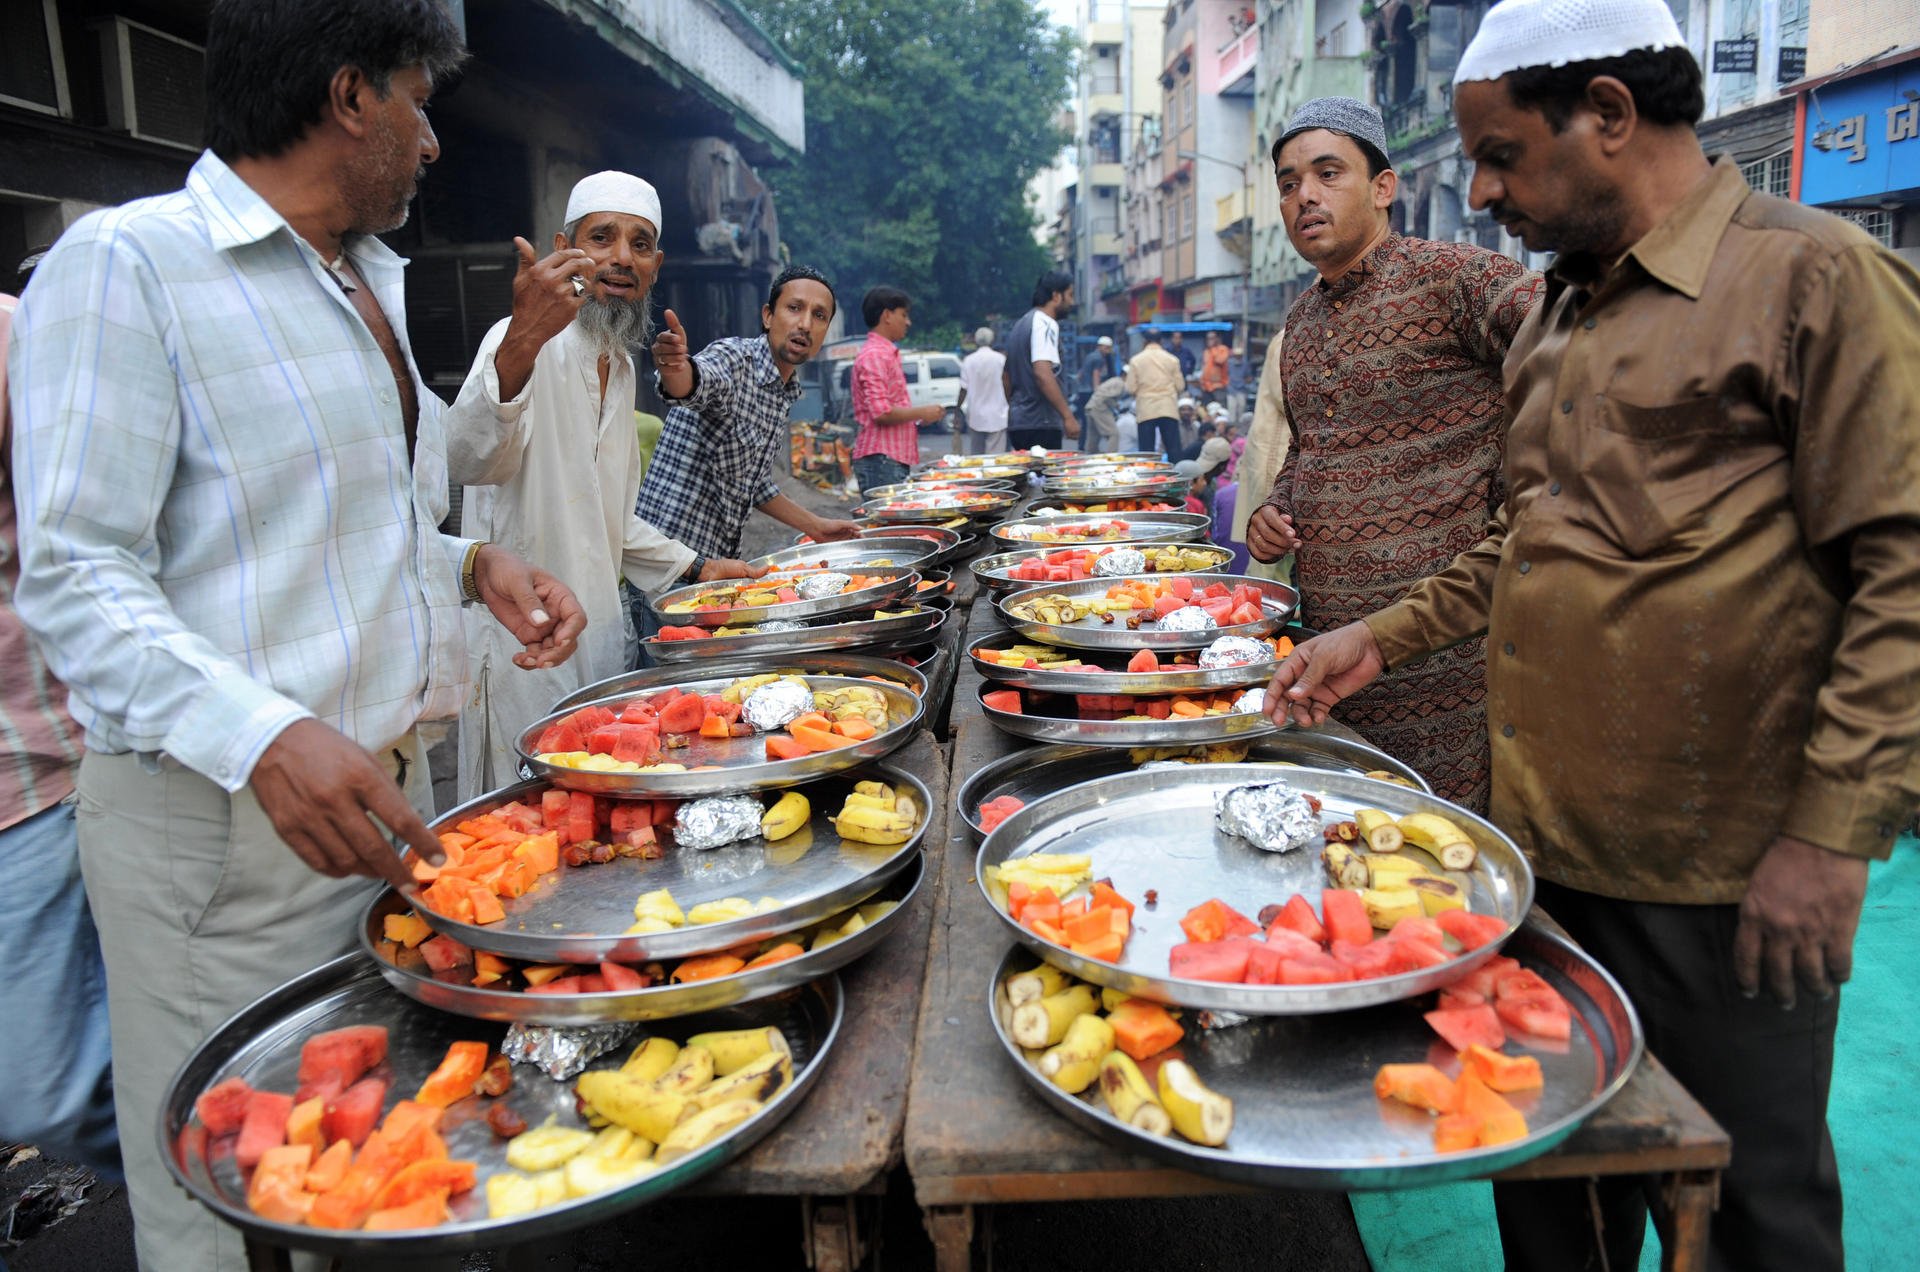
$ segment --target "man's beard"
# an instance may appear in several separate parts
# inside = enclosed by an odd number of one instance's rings
[[[575,320],[583,333],[602,353],[631,354],[650,343],[654,332],[654,316],[650,291],[636,298],[598,298],[590,294],[586,296]]]

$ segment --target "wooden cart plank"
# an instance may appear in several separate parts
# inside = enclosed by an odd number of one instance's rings
[[[948,833],[948,757],[925,730],[888,759],[924,780],[935,802],[922,853],[927,872],[910,913],[880,948],[841,973],[847,999],[841,1038],[812,1092],[800,1108],[753,1149],[702,1182],[694,1191],[707,1194],[848,1195],[873,1187],[900,1160],[914,1029]]]

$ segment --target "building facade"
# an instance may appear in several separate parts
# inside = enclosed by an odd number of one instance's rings
[[[474,59],[458,85],[435,101],[435,126],[443,146],[405,226],[386,239],[413,262],[407,274],[410,337],[424,377],[446,395],[458,390],[484,331],[509,311],[516,234],[543,245],[558,228],[570,186],[590,172],[613,166],[647,176],[662,193],[666,263],[655,294],[679,313],[695,343],[758,330],[758,308],[780,255],[777,217],[754,164],[798,155],[804,148],[804,90],[795,64],[730,0],[690,0],[665,6],[642,0],[453,0]],[[202,144],[204,43],[210,0],[5,0],[0,15],[0,267],[10,279],[13,264],[93,208],[180,187]]]

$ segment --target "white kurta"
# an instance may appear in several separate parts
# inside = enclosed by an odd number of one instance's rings
[[[599,389],[598,350],[574,324],[546,343],[521,394],[503,403],[494,358],[508,323],[504,319],[488,332],[461,392],[446,416],[449,473],[464,486],[463,533],[500,544],[558,577],[575,592],[589,621],[577,651],[567,663],[552,669],[525,671],[510,661],[522,647],[481,608],[469,610],[471,689],[459,725],[458,795],[462,802],[515,780],[514,739],[522,728],[551,711],[556,701],[586,685],[625,671],[627,618],[619,596],[619,578],[644,591],[657,591],[675,582],[694,560],[695,551],[664,536],[633,512],[643,471],[633,410],[635,371],[631,356],[613,358],[604,397]]]

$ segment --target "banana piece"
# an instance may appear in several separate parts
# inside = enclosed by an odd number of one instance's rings
[[[1133,996],[1109,987],[1102,987],[1100,991],[1101,1010],[1110,1013],[1123,1003],[1130,1001]]]
[[[1188,1063],[1178,1060],[1170,1060],[1161,1064],[1158,1076],[1158,1094],[1175,1130],[1190,1141],[1206,1146],[1219,1147],[1225,1143],[1230,1133],[1233,1119],[1233,1105],[1231,1100],[1205,1086]]]
[[[1470,837],[1457,825],[1441,815],[1429,813],[1416,813],[1401,817],[1397,823],[1407,841],[1432,853],[1447,870],[1464,870],[1470,868],[1478,854]]]
[[[900,844],[911,838],[918,824],[917,810],[910,800],[902,801],[896,798],[890,810],[852,802],[861,794],[857,791],[851,794],[834,821],[836,828],[843,839],[876,844]]]
[[[808,825],[811,817],[811,805],[806,796],[797,791],[788,790],[761,817],[762,836],[770,842],[784,839]]]
[[[1400,851],[1405,843],[1405,836],[1391,815],[1380,809],[1356,809],[1354,819],[1369,848],[1375,853],[1392,853]]]
[[[1043,964],[1031,971],[1017,974],[1009,978],[1006,983],[1007,997],[1011,1006],[1017,1007],[1025,1003],[1038,1000],[1064,991],[1072,982],[1068,974],[1049,964]]]
[[[1328,877],[1338,888],[1365,889],[1370,881],[1368,863],[1347,844],[1338,842],[1329,842],[1323,850],[1321,857]]]
[[[1043,1054],[1036,1067],[1058,1087],[1070,1094],[1080,1094],[1098,1078],[1102,1057],[1113,1048],[1115,1037],[1113,1028],[1103,1017],[1090,1013],[1075,1017],[1062,1040]]]
[[[488,1177],[485,1187],[489,1218],[506,1218],[534,1212],[559,1203],[568,1197],[563,1169],[554,1169],[529,1176],[515,1171],[498,1172]]]
[[[1064,1038],[1074,1020],[1095,1010],[1097,1001],[1091,987],[1083,984],[1075,984],[1060,993],[1019,1005],[1013,1011],[1011,1031],[1015,1043],[1023,1047],[1042,1048],[1055,1046]]]
[[[686,912],[686,922],[695,925],[730,921],[750,917],[757,912],[755,903],[740,897],[729,897],[695,905]]]
[[[1378,888],[1385,888],[1406,886],[1406,880],[1416,876],[1433,874],[1431,869],[1420,861],[1405,855],[1388,855],[1368,854],[1361,859],[1365,864],[1369,885]]]
[[[726,1077],[744,1069],[769,1054],[791,1056],[791,1049],[783,1032],[778,1028],[769,1026],[764,1028],[711,1032],[694,1035],[687,1040],[687,1047],[702,1047],[712,1055],[715,1076]]]
[[[710,1083],[715,1075],[714,1053],[705,1047],[691,1044],[683,1047],[674,1064],[654,1082],[654,1089],[689,1097]]]
[[[1369,921],[1376,929],[1389,930],[1402,919],[1420,917],[1425,913],[1419,893],[1410,887],[1369,888],[1362,891],[1361,896]]]
[[[655,1160],[657,1164],[665,1165],[695,1151],[713,1139],[750,1119],[762,1106],[753,1100],[737,1099],[700,1111],[677,1127],[656,1149]]]
[[[1110,1112],[1122,1122],[1153,1134],[1168,1135],[1172,1130],[1171,1118],[1133,1059],[1121,1051],[1112,1050],[1100,1060],[1098,1078],[1100,1093]]]
[[[649,1037],[635,1048],[618,1072],[641,1082],[650,1084],[664,1074],[674,1064],[680,1050],[679,1044],[662,1037]]]
[[[574,1128],[554,1126],[550,1123],[527,1131],[509,1141],[505,1155],[507,1164],[523,1171],[540,1172],[558,1169],[593,1143],[595,1138],[592,1132]]]
[[[661,1090],[655,1085],[613,1070],[596,1070],[581,1074],[574,1087],[578,1097],[613,1125],[623,1127],[642,1139],[658,1144],[694,1110],[686,1094]]]
[[[597,1133],[593,1141],[575,1160],[598,1158],[614,1163],[632,1163],[646,1160],[655,1146],[623,1126],[610,1125]]]
[[[579,1198],[628,1186],[655,1169],[654,1163],[646,1160],[620,1160],[583,1154],[567,1162],[563,1171],[566,1194],[568,1198]]]
[[[1426,875],[1417,875],[1406,878],[1405,883],[1419,896],[1424,913],[1430,918],[1448,910],[1465,910],[1469,909],[1464,889],[1452,880]]]
[[[702,1111],[733,1100],[745,1099],[762,1105],[777,1095],[791,1082],[792,1066],[790,1057],[785,1053],[768,1052],[728,1076],[719,1078],[693,1097],[693,1104]]]

